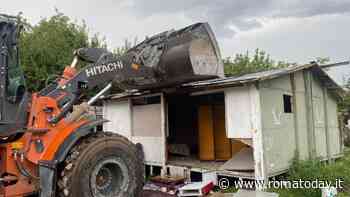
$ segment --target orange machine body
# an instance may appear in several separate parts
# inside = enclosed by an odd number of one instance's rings
[[[61,144],[65,141],[68,136],[83,125],[90,121],[83,119],[81,119],[75,122],[67,122],[64,118],[56,124],[50,124],[48,121],[49,118],[60,113],[60,110],[57,104],[57,100],[65,95],[61,95],[55,99],[50,97],[40,96],[36,93],[34,93],[28,110],[29,114],[27,129],[21,138],[14,143],[4,144],[0,146],[1,161],[0,162],[0,173],[3,175],[4,185],[0,187],[0,196],[8,197],[17,196],[23,196],[37,192],[40,188],[37,180],[22,175],[19,170],[16,162],[21,162],[21,164],[31,175],[38,177],[38,167],[39,161],[52,161]],[[64,85],[67,80],[74,76],[75,71],[70,68],[66,69],[62,78],[65,79],[60,81],[60,85]],[[40,150],[38,150],[37,144],[40,144]]]

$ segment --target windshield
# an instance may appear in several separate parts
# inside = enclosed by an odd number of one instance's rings
[[[6,82],[6,95],[9,101],[15,102],[20,100],[24,94],[25,90],[25,86],[24,79],[22,71],[20,67],[18,54],[17,39],[17,28],[15,23],[7,21],[0,21],[0,43],[2,58],[1,62],[6,65],[8,65],[7,75]]]
[[[17,47],[18,46],[13,46],[10,51],[9,56],[8,76],[7,95],[9,99],[13,101],[20,101],[25,91],[25,83],[22,71],[19,62]]]

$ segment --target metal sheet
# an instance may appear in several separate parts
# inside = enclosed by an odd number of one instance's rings
[[[220,168],[220,170],[240,171],[254,171],[255,167],[254,165],[253,150],[252,148],[244,148],[235,155],[228,161],[223,165]]]
[[[290,66],[289,67],[265,71],[254,73],[247,74],[240,76],[235,76],[215,79],[200,81],[188,83],[182,85],[183,87],[200,88],[217,87],[221,87],[237,85],[242,85],[247,83],[251,83],[257,81],[262,81],[272,79],[307,69],[310,69],[312,73],[316,76],[321,78],[327,88],[337,91],[332,91],[332,95],[333,94],[339,97],[343,94],[344,90],[341,86],[334,81],[320,66],[316,64],[308,64],[304,65]],[[299,88],[300,86],[296,87]]]

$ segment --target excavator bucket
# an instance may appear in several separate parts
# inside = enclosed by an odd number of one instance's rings
[[[76,77],[84,80],[89,87],[94,87],[101,84],[101,82],[113,79],[113,86],[123,90],[130,89],[137,89],[141,90],[148,89],[155,89],[178,86],[184,83],[215,78],[224,76],[223,65],[218,45],[213,32],[208,23],[197,23],[176,31],[174,30],[166,31],[146,39],[120,56],[116,56],[105,49],[89,48],[83,48],[76,51],[76,55],[81,59],[92,64],[84,68],[81,72],[82,76]]]
[[[175,86],[183,83],[220,77],[224,77],[223,65],[217,41],[211,28],[208,23],[197,23],[176,31],[174,30],[167,31],[148,38],[128,51],[124,57],[123,62],[128,62],[134,70],[125,70],[121,78],[116,77],[116,83],[120,84],[122,82],[126,83],[131,86],[138,89],[153,88],[169,86]],[[139,71],[134,73],[135,69]]]

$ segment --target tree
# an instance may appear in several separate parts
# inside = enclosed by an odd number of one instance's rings
[[[250,73],[268,70],[285,67],[286,67],[292,64],[280,61],[276,63],[276,62],[272,60],[268,54],[264,51],[256,48],[254,56],[250,56],[250,55],[248,51],[244,54],[236,54],[234,58],[230,57],[227,58],[223,60],[224,64],[225,75],[230,76],[235,76]]]
[[[328,57],[316,57],[316,63],[321,64],[319,65],[325,64],[330,62],[330,58]]]
[[[55,75],[60,75],[62,72],[65,66],[70,64],[73,58],[73,50],[84,47],[106,47],[104,40],[100,39],[98,35],[95,35],[91,38],[89,38],[87,28],[85,24],[80,25],[71,21],[69,17],[57,11],[55,15],[41,20],[38,24],[26,29],[22,34],[20,40],[20,62],[25,74],[28,88],[33,91],[37,91],[43,88],[47,79]]]
[[[128,39],[124,39],[124,45],[122,46],[120,46],[114,49],[113,52],[117,57],[123,56],[128,50],[135,46],[136,46],[136,45],[138,41],[137,42],[137,37],[135,37],[133,41],[133,42]]]

